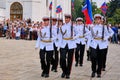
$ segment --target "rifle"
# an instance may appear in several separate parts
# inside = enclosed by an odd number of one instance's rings
[[[105,30],[104,27],[106,23],[106,17],[104,13],[103,25],[102,34],[102,41],[104,38],[104,34]]]
[[[71,38],[73,38],[73,22],[72,20],[71,27]]]
[[[86,33],[85,30],[86,25],[85,27],[85,22],[83,22],[84,26],[83,31],[83,36],[84,38],[84,34]]]
[[[59,23],[59,19],[57,21],[58,21],[57,28],[57,36],[59,33],[59,28],[60,24]],[[56,40],[58,41],[58,36]],[[60,15],[57,17],[59,18]]]
[[[71,0],[71,18],[72,16],[71,21],[71,38],[73,38],[73,23],[74,19],[73,15],[74,9],[74,0]]]
[[[52,9],[50,12],[50,40],[52,37]]]

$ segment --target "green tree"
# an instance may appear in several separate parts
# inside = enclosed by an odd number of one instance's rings
[[[111,0],[108,6],[109,6],[107,14],[108,17],[112,17],[114,13],[116,10],[116,9],[120,8],[120,0]]]
[[[116,9],[116,11],[114,13],[113,18],[116,23],[120,23],[120,9]]]
[[[110,3],[106,4],[108,5],[107,18],[108,22],[113,24],[120,23],[120,0],[111,0]]]
[[[97,5],[96,2],[92,2],[92,8],[93,16],[95,14],[99,14],[97,13],[101,14],[101,11],[98,7],[97,9]]]
[[[75,3],[74,9],[74,13],[72,10],[72,14],[74,18],[74,20],[78,17],[83,17],[82,10],[83,4],[83,0],[75,0],[74,5]]]

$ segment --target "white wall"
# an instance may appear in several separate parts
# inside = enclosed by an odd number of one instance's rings
[[[26,0],[21,1],[23,2],[23,19],[25,19],[32,18],[32,1]]]
[[[5,8],[6,6],[6,2],[5,4],[6,0],[0,0],[0,8]]]
[[[6,19],[10,18],[10,8],[11,4],[15,3],[13,2],[17,2],[21,3],[21,4],[23,7],[23,19],[31,18],[32,20],[37,21],[41,21],[43,16],[47,16],[45,15],[49,16],[50,14],[49,7],[49,3],[50,5],[51,0],[48,0],[48,6],[46,6],[46,0],[6,0],[6,10],[4,12],[6,16]],[[65,0],[61,1],[63,0],[59,0],[55,1],[57,0],[52,0],[53,2],[53,11],[52,9],[53,14],[51,15],[56,16],[56,6],[61,5],[63,9],[63,17],[65,13],[69,13],[70,15],[71,11],[71,0]]]
[[[5,18],[5,9],[4,8],[0,8],[0,21],[3,21]]]
[[[5,18],[5,8],[6,4],[5,1],[7,0],[0,0],[0,20],[4,20]]]
[[[40,13],[41,13],[41,21],[44,16],[48,16],[49,15],[49,10],[48,10],[48,7],[49,7],[49,2],[48,2],[48,6],[46,6],[46,0],[41,0],[41,6],[40,6],[41,8],[40,8]],[[48,0],[49,1],[49,0]]]
[[[39,1],[33,1],[32,4],[32,20],[36,21],[40,21],[41,19],[41,2]]]

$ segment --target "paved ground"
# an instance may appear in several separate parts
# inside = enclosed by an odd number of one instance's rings
[[[35,42],[36,41],[32,41],[18,40],[20,41],[12,40],[8,40],[1,38],[0,39],[0,80],[64,80],[66,79],[61,79],[60,74],[61,76],[61,70],[62,69],[58,68],[58,73],[50,72],[50,77],[46,79],[40,76],[41,72],[39,60],[39,54],[38,56],[39,50],[34,50]],[[120,45],[112,44],[110,44],[108,56],[107,63],[107,67],[105,72],[102,72],[102,78],[98,79],[99,78],[90,78],[91,73],[90,62],[86,60],[86,54],[85,52],[84,63],[83,67],[77,67],[77,68],[74,66],[75,62],[73,63],[72,72],[70,80],[120,80]]]

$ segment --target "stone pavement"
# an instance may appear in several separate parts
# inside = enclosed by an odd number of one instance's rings
[[[61,76],[61,70],[62,69],[58,68],[58,73],[50,72],[50,77],[46,79],[47,78],[43,78],[39,75],[41,75],[41,69],[39,61],[39,50],[35,50],[34,45],[35,47],[35,41],[30,41],[22,40],[16,41],[18,40],[8,40],[1,38],[0,39],[0,80],[65,80],[67,79],[63,79],[59,76]],[[91,64],[90,62],[86,60],[86,52],[85,54],[83,67],[75,67],[75,60],[73,63],[72,71],[70,80],[120,80],[120,45],[112,44],[110,44],[109,49],[109,51],[107,61],[107,66],[106,71],[102,72],[102,78],[90,78],[91,72]]]

